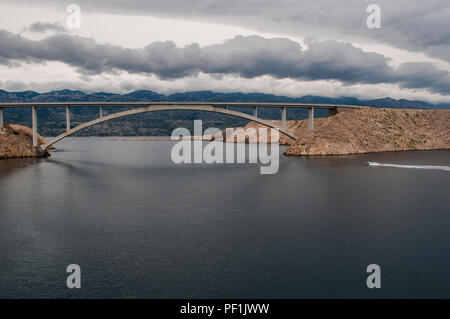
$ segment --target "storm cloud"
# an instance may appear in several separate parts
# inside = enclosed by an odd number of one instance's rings
[[[370,0],[347,0],[343,1],[329,0],[261,0],[257,1],[247,0],[230,0],[226,1],[216,0],[131,0],[127,1],[95,0],[77,0],[84,12],[97,12],[134,15],[142,15],[188,19],[237,25],[268,32],[281,33],[292,36],[314,36],[327,39],[344,39],[351,42],[356,41],[373,44],[381,43],[409,51],[419,52],[450,62],[450,8],[448,0],[432,0],[428,1],[418,0],[378,0],[374,2],[380,6],[382,27],[378,29],[368,29],[365,22],[369,14],[365,10],[374,1]],[[65,7],[66,3],[54,0],[22,0],[23,3]],[[12,2],[14,0],[2,0]]]
[[[426,89],[433,93],[450,94],[450,77],[448,71],[438,69],[433,64],[421,62],[405,63],[396,68],[390,66],[386,57],[378,53],[366,52],[348,43],[331,40],[325,41],[310,41],[307,48],[294,41],[283,38],[273,38],[269,39],[258,36],[237,36],[222,43],[202,47],[194,43],[180,48],[170,41],[151,43],[143,48],[133,49],[106,44],[100,44],[92,39],[62,34],[58,34],[39,40],[33,40],[2,30],[0,34],[0,64],[16,65],[22,62],[42,63],[48,61],[59,61],[76,68],[79,73],[87,75],[125,71],[130,73],[153,74],[164,79],[180,78],[195,75],[201,72],[207,74],[235,74],[245,78],[251,78],[267,75],[277,78],[288,78],[306,80],[326,80],[339,81],[346,84],[374,84],[383,83],[398,84],[401,88],[418,89]]]
[[[66,30],[62,25],[58,23],[40,22],[36,22],[32,24],[27,28],[28,31],[36,33],[44,33],[49,31],[62,32],[66,32]]]

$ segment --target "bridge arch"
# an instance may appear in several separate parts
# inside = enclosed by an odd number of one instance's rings
[[[41,151],[45,152],[48,148],[61,140],[74,134],[77,132],[94,125],[114,119],[136,114],[158,111],[173,110],[183,110],[202,111],[219,113],[233,116],[253,121],[268,127],[276,129],[285,135],[295,140],[296,136],[266,121],[254,116],[241,112],[230,110],[225,108],[206,105],[158,105],[154,106],[141,107],[124,111],[113,113],[79,125],[61,134],[46,144],[41,145]]]

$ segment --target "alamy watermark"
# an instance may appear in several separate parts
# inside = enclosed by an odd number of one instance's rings
[[[70,4],[69,6],[68,4],[66,11],[69,15],[67,18],[66,23],[68,28],[71,29],[77,29],[81,28],[81,7],[77,4]]]
[[[75,289],[73,288],[80,289],[81,287],[81,269],[79,265],[75,264],[71,264],[67,266],[66,271],[66,272],[70,274],[67,278],[66,280],[66,284],[69,289]]]
[[[379,288],[377,289],[381,288],[381,267],[377,264],[371,264],[367,266],[366,271],[366,272],[370,274],[367,278],[366,283],[366,284],[369,289]]]
[[[381,28],[381,9],[379,5],[377,4],[371,4],[367,6],[366,11],[366,12],[371,14],[366,18],[366,24],[369,29],[380,28]]]
[[[208,128],[203,133],[202,120],[194,120],[194,132],[193,136],[187,128],[177,128],[172,132],[171,139],[180,141],[172,147],[171,154],[172,161],[176,164],[189,163],[199,164],[202,163],[210,164],[233,163],[250,163],[254,164],[261,163],[260,174],[277,174],[279,167],[279,132],[277,129],[261,128],[248,128],[244,130],[243,128],[226,128],[224,137],[222,131],[216,128]],[[214,140],[206,142],[200,137],[210,135],[214,136]],[[246,142],[248,142],[248,155],[246,151]]]

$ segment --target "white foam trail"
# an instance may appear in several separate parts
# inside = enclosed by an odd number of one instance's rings
[[[450,166],[444,166],[424,165],[404,165],[396,164],[382,163],[372,162],[368,162],[369,167],[370,166],[379,166],[388,167],[403,168],[422,169],[442,170],[446,171],[450,171]]]

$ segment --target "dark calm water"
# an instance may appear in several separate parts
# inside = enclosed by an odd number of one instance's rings
[[[0,161],[0,297],[52,297],[244,298],[353,297],[450,297],[450,172],[444,171],[366,166],[366,160],[399,164],[450,165],[450,151],[408,152],[325,158],[281,158],[280,169],[277,175],[260,175],[257,164],[213,165],[174,165],[170,159],[171,142],[135,142],[113,141],[107,138],[70,138],[58,144],[58,150],[49,159]],[[374,262],[382,268],[382,289],[370,290],[366,287],[366,267]],[[82,269],[82,288],[77,290],[66,289],[66,266],[77,263]]]

